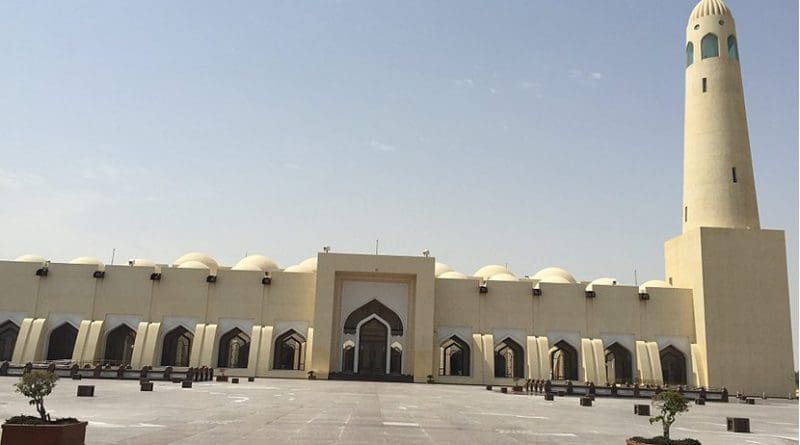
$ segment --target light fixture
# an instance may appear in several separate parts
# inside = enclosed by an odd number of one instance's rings
[[[206,279],[206,282],[209,283],[216,283],[217,279],[218,278],[214,275],[208,275]]]
[[[537,288],[533,288],[532,291],[532,295],[535,296],[541,296],[542,294],[542,293],[541,289]]]
[[[261,281],[263,285],[270,285],[271,283],[271,277],[270,277],[268,272],[265,272],[265,276],[263,277]]]
[[[479,289],[479,293],[482,294],[487,294],[488,292],[488,287],[486,282],[484,281],[480,283]]]
[[[105,271],[98,271],[100,270],[93,272],[93,277],[99,279],[100,279],[104,278],[105,274]]]
[[[150,279],[153,281],[160,281],[162,276],[161,273],[151,273],[150,275]]]
[[[643,301],[649,300],[650,298],[650,297],[649,293],[643,292],[645,293],[639,293],[639,299]]]
[[[324,246],[323,247],[323,252],[328,253],[330,252],[331,247],[328,245]]]
[[[585,297],[588,298],[595,298],[596,296],[596,295],[595,291],[585,291]]]
[[[428,249],[426,249],[422,251],[422,255],[425,257],[429,257],[430,255],[430,250]]]

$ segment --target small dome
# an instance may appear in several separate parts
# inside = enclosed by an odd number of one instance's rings
[[[662,280],[651,280],[643,283],[639,288],[639,293],[648,293],[648,288],[671,288],[672,286],[668,283]]]
[[[560,283],[566,282],[567,283],[576,283],[575,279],[567,270],[557,267],[548,267],[539,271],[531,278],[534,280],[538,280],[543,282]]]
[[[215,275],[219,266],[217,262],[213,258],[206,254],[197,252],[191,252],[193,253],[188,253],[175,260],[173,264],[179,267],[188,262],[193,261],[199,262],[205,265],[209,270],[212,275]]]
[[[488,265],[483,267],[476,271],[473,275],[474,276],[480,277],[486,280],[497,274],[512,274],[506,267],[498,265]]]
[[[42,257],[37,255],[28,254],[17,257],[14,261],[21,262],[40,263],[44,263],[46,262],[45,258]]]
[[[254,264],[241,261],[231,268],[231,270],[238,271],[249,271],[264,272],[264,270],[258,266]]]
[[[305,260],[298,264],[298,266],[304,270],[302,271],[309,272],[316,272],[317,270],[317,257],[315,256],[316,257],[311,257]]]
[[[593,291],[593,286],[596,285],[613,286],[617,285],[617,280],[613,278],[599,278],[590,282],[587,286],[585,290],[588,291]]]
[[[437,276],[437,278],[446,279],[465,279],[468,277],[462,273],[454,271],[449,271]]]
[[[495,274],[488,278],[489,281],[518,281],[517,277],[510,273],[497,273],[499,274]]]
[[[103,271],[105,267],[103,263],[99,259],[92,257],[78,257],[70,261],[70,264],[76,264],[93,265],[97,266],[97,271]]]
[[[448,265],[443,263],[437,262],[435,264],[435,268],[434,273],[435,277],[438,277],[443,274],[449,272],[453,271],[453,269]]]
[[[237,264],[233,266],[232,270],[255,270],[250,267],[251,265],[264,272],[269,272],[281,269],[275,262],[266,256],[256,254],[258,255],[250,255],[240,260]]]
[[[302,267],[298,264],[299,265],[294,265],[290,266],[283,270],[284,272],[295,273],[309,273],[311,272],[307,270]]]
[[[210,270],[210,269],[207,265],[202,262],[198,261],[186,261],[179,265],[178,266],[179,269],[201,269]]]
[[[721,16],[730,15],[730,10],[723,0],[701,0],[692,11],[690,15],[690,20],[696,20],[708,16]]]

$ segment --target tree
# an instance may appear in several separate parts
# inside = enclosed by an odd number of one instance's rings
[[[661,422],[663,427],[663,437],[668,440],[670,439],[669,431],[671,426],[675,421],[678,414],[688,411],[688,400],[681,394],[675,391],[662,391],[653,398],[653,403],[660,411],[660,415],[649,419],[650,423]]]
[[[51,419],[44,408],[44,398],[50,394],[56,383],[59,377],[52,373],[43,371],[32,371],[22,376],[19,382],[15,385],[16,391],[30,399],[28,404],[34,405],[42,421],[47,422]]]

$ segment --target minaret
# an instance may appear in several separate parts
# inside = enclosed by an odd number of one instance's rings
[[[752,165],[735,24],[732,14],[723,0],[702,0],[691,13],[686,33],[685,110],[684,145],[683,233],[699,227],[714,227],[756,229],[760,228]]]

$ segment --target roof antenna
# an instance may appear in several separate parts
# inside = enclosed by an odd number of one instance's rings
[[[375,254],[378,255],[379,245],[379,239],[376,239]]]
[[[116,249],[114,247],[112,250],[112,254],[111,258],[110,265],[114,265],[115,253]]]
[[[634,270],[635,285],[638,286],[638,277],[636,267]]]

